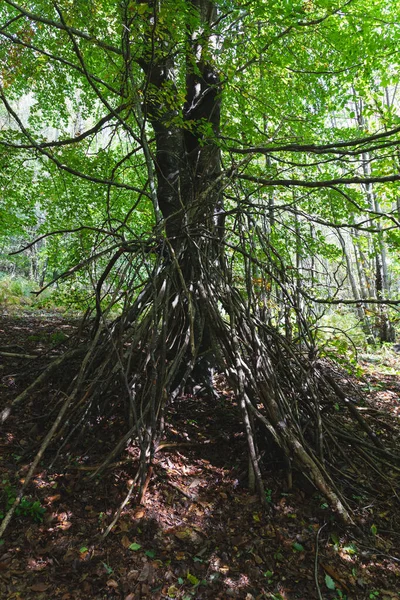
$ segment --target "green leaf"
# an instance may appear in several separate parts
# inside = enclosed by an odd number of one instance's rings
[[[327,574],[325,576],[325,583],[327,588],[331,590],[335,590],[336,589],[336,585],[333,579]]]
[[[357,554],[357,549],[355,545],[354,544],[350,544],[348,545],[343,547],[343,551],[350,555],[354,555]]]
[[[378,530],[376,525],[374,524],[373,524],[370,529],[371,533],[375,536],[376,535]]]
[[[138,551],[141,547],[141,545],[135,542],[131,544],[130,544],[128,548],[129,549],[133,551]]]
[[[154,558],[155,556],[155,551],[151,550],[147,550],[144,554],[150,558]]]
[[[292,548],[296,551],[300,552],[304,551],[304,549],[303,545],[297,542],[296,542],[292,544]]]
[[[149,9],[147,3],[140,3],[136,5],[136,9],[138,13],[138,14],[142,15],[146,13]]]
[[[273,576],[273,571],[267,570],[269,571],[267,571],[263,573],[264,577],[268,578],[266,579],[271,579]]]
[[[198,585],[200,582],[200,580],[192,574],[188,573],[187,576],[188,581],[193,585]]]
[[[88,552],[88,548],[86,546],[82,546],[79,550],[80,553],[82,554],[86,552]]]
[[[109,575],[113,573],[113,569],[106,563],[104,562],[102,563],[107,574]]]
[[[339,545],[339,539],[336,533],[332,533],[330,537],[331,537],[332,542],[336,545]]]

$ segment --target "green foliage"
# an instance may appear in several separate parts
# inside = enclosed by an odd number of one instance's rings
[[[141,547],[141,545],[137,543],[134,542],[129,545],[129,549],[133,551],[138,551]]]
[[[325,576],[325,581],[326,587],[330,590],[334,590],[336,589],[336,585],[333,579],[327,573]]]
[[[33,286],[29,281],[21,277],[11,277],[4,274],[0,274],[0,305],[8,307],[27,306],[31,305],[32,301],[31,293]]]
[[[34,500],[27,496],[23,496],[20,501],[15,510],[15,515],[29,518],[35,522],[42,522],[46,508],[42,507],[39,500]],[[3,510],[0,510],[0,521],[4,518],[8,511],[13,505],[17,497],[17,490],[12,486],[8,480],[3,480],[2,499],[2,504]]]
[[[357,349],[362,349],[367,347],[367,335],[360,326],[359,321],[352,310],[345,307],[336,310],[332,309],[328,311],[319,318],[315,326],[315,330],[317,338],[322,349],[323,354],[336,358],[343,357],[350,364],[354,364],[357,357]]]

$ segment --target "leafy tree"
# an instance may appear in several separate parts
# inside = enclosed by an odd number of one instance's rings
[[[398,214],[384,198],[390,198],[399,180],[397,155],[400,127],[395,104],[388,106],[380,90],[397,85],[398,8],[381,0],[316,1],[146,0],[74,0],[4,0],[0,9],[1,101],[11,123],[0,131],[2,157],[12,152],[13,164],[23,166],[23,185],[13,192],[18,196],[17,209],[26,216],[37,202],[47,216],[47,230],[58,230],[58,248],[73,234],[74,261],[62,277],[85,270],[95,289],[95,319],[82,367],[63,410],[84,390],[87,401],[114,388],[117,372],[126,394],[129,429],[116,451],[134,434],[142,451],[139,480],[143,486],[147,470],[162,435],[165,411],[191,379],[212,394],[211,368],[224,371],[241,407],[252,469],[259,491],[263,493],[255,430],[256,422],[308,476],[346,520],[351,519],[324,466],[324,440],[319,398],[338,393],[320,369],[314,330],[308,318],[326,303],[354,302],[329,286],[320,286],[317,267],[342,255],[341,231],[365,232],[377,238],[377,250],[385,233],[398,225]],[[354,93],[370,97],[368,126],[354,126]],[[3,173],[6,209],[14,200],[5,190],[15,175]],[[115,303],[123,310],[112,326],[106,318]],[[373,208],[365,191],[372,184],[380,209]],[[29,97],[29,115],[17,110],[20,99]],[[312,421],[315,434],[306,436],[302,424]],[[35,177],[25,167],[34,165]],[[340,232],[332,242],[331,232]]]

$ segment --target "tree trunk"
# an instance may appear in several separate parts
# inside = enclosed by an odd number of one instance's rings
[[[371,227],[377,226],[378,232],[378,236],[373,238],[373,243],[375,258],[375,285],[376,299],[381,300],[388,297],[389,293],[389,283],[385,242],[384,242],[381,223],[378,219],[375,225],[375,221],[371,221]],[[376,316],[378,334],[380,342],[391,342],[395,341],[395,333],[393,325],[390,321],[390,317],[386,306],[381,305]],[[381,208],[372,183],[363,185],[370,209],[378,214],[381,213]],[[367,178],[371,177],[371,158],[368,152],[361,154],[361,165],[364,177]],[[363,113],[363,104],[361,98],[360,101],[355,103],[358,124],[360,129],[364,130],[366,125]]]

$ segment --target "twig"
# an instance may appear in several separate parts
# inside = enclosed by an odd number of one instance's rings
[[[11,409],[18,405],[31,395],[34,390],[47,381],[54,371],[63,363],[68,359],[73,358],[85,351],[85,347],[82,347],[73,349],[54,360],[41,374],[37,379],[12,401],[10,405],[4,408],[0,414],[0,422],[4,423],[11,413]]]
[[[27,354],[17,353],[6,352],[0,351],[0,355],[2,356],[9,357],[21,358],[30,359],[35,359],[39,357],[39,355],[31,355]]]
[[[102,538],[105,539],[111,531],[117,522],[122,512],[122,511],[129,501],[132,495],[133,490],[135,486],[139,476],[139,470],[138,470],[129,489],[128,493],[124,500],[117,511],[112,521],[105,531],[102,535]]]
[[[320,600],[324,600],[321,591],[320,586],[318,580],[318,550],[319,536],[322,530],[326,525],[328,523],[324,523],[319,529],[316,536],[316,548],[315,552],[314,571],[314,575],[315,583],[319,599]]]
[[[352,415],[362,428],[367,434],[375,445],[382,450],[386,450],[383,444],[379,439],[375,433],[361,415],[357,409],[346,396],[346,395],[334,380],[329,374],[323,374],[323,378],[327,381],[341,401],[344,402],[347,407]]]

